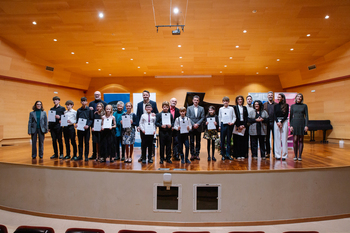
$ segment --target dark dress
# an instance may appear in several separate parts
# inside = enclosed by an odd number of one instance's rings
[[[93,143],[100,143],[101,132],[99,131],[92,131],[92,139]],[[93,118],[94,120],[97,119],[103,119],[100,117],[102,116],[97,113],[94,113]],[[94,121],[92,123],[92,128],[94,128]]]
[[[308,109],[306,104],[300,103],[296,103],[291,106],[290,113],[290,126],[293,127],[293,130],[292,134],[295,135],[304,135],[304,129],[308,124]]]

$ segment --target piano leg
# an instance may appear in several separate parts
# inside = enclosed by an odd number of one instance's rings
[[[328,141],[326,139],[326,130],[323,130],[323,141],[320,142],[323,143],[328,143]]]
[[[314,136],[314,132],[316,131],[310,131],[310,142],[311,142],[315,141]]]

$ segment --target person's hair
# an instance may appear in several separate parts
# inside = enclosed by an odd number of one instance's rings
[[[223,103],[225,101],[229,102],[230,101],[229,97],[226,96],[222,98]]]
[[[193,99],[196,98],[199,100],[200,100],[200,97],[197,95],[193,96]]]
[[[124,107],[124,103],[122,101],[118,101],[117,104],[117,106],[121,105],[123,109]]]
[[[87,101],[87,98],[85,97],[81,97],[81,102],[86,101]]]
[[[288,106],[286,102],[286,98],[284,94],[283,93],[279,93],[279,94],[282,98],[282,100],[278,103],[281,105],[281,109],[284,114],[287,112],[287,108]]]
[[[133,104],[131,102],[127,102],[125,105],[125,106],[129,104],[131,105],[131,108],[133,108]]]
[[[38,108],[36,106],[38,102],[42,103],[41,104],[41,109],[39,110],[43,111],[44,111],[43,105],[42,101],[39,101],[40,100],[36,101],[32,108],[33,112],[34,111],[38,110]]]
[[[240,95],[236,97],[235,102],[237,106],[238,104],[238,99],[241,98],[242,98],[242,107],[244,104],[244,97],[241,95]]]
[[[147,107],[151,107],[153,106],[149,103],[146,103],[145,105],[145,109]]]
[[[303,100],[303,94],[299,93],[295,96],[295,98],[294,102],[297,103],[297,96],[300,95],[301,97],[301,102],[299,103],[303,103],[304,98]]]
[[[260,100],[255,100],[253,104],[253,105],[255,111],[255,103],[258,103],[259,105],[259,111],[262,111],[264,109],[263,104]]]
[[[71,100],[67,100],[65,104],[66,105],[73,105],[74,107],[74,102]]]
[[[143,93],[145,92],[149,94],[150,96],[150,92],[148,90],[144,90]]]
[[[179,112],[186,112],[186,110],[187,112],[186,107],[180,107],[179,110]]]
[[[96,104],[96,108],[99,104],[101,107],[101,111],[99,115],[105,115],[104,104],[101,102],[100,102]]]
[[[105,106],[107,107],[105,108],[110,107],[111,109],[110,117],[112,114],[113,116],[113,106],[109,104]],[[102,115],[106,115],[106,110],[105,113]]]
[[[214,106],[210,105],[212,106],[209,106],[207,116],[210,116],[209,111],[210,110],[214,110],[214,115],[216,115],[215,110],[216,110]]]
[[[248,97],[251,97],[253,99],[251,95],[249,95],[245,98],[248,99]]]
[[[57,96],[54,96],[53,98],[53,102],[55,100],[59,100],[61,99]]]
[[[266,94],[268,94],[272,93],[273,95],[273,93],[274,92],[270,91]]]
[[[165,101],[162,103],[162,107],[165,105],[169,107],[170,107],[170,105],[168,101]]]

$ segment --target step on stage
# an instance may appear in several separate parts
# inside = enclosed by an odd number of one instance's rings
[[[272,158],[264,160],[248,158],[243,161],[222,161],[218,151],[216,151],[217,162],[207,162],[206,141],[202,140],[200,159],[183,165],[178,160],[170,164],[160,164],[157,149],[153,164],[142,164],[137,161],[140,156],[140,148],[135,149],[132,164],[119,161],[102,163],[90,160],[89,162],[54,159],[49,159],[53,152],[51,141],[46,140],[44,150],[44,159],[31,159],[31,145],[27,143],[0,147],[0,208],[21,213],[55,218],[114,223],[177,226],[224,226],[276,224],[323,220],[350,217],[350,187],[349,183],[350,171],[350,146],[346,144],[342,149],[336,143],[323,144],[306,142],[304,146],[303,158],[301,162],[293,160],[293,150],[288,151],[289,156],[286,161],[276,160]],[[199,191],[204,187],[216,187],[217,192],[214,201],[217,205],[211,210],[203,210],[199,208],[201,201],[212,200],[209,193],[200,195]],[[162,209],[157,205],[163,200],[159,192],[168,195],[176,205],[175,209]],[[171,186],[171,191],[175,186],[175,197],[168,194],[158,186]],[[165,182],[164,173],[169,173],[170,182]],[[163,205],[168,203],[163,201]]]

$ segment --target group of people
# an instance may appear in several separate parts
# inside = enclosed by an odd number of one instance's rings
[[[268,92],[268,101],[263,104],[260,100],[256,100],[252,104],[252,98],[249,94],[246,98],[247,105],[244,106],[245,99],[241,95],[236,97],[234,106],[230,106],[230,100],[227,96],[222,99],[223,106],[219,109],[217,114],[214,106],[210,106],[206,115],[203,107],[199,105],[200,100],[199,96],[193,96],[193,105],[186,107],[177,108],[177,99],[173,98],[162,103],[162,111],[158,112],[156,102],[150,100],[150,93],[146,90],[142,92],[143,100],[137,106],[137,114],[132,112],[133,106],[131,102],[125,103],[126,112],[123,101],[118,101],[117,110],[113,113],[113,107],[102,100],[100,91],[94,92],[95,100],[88,104],[86,96],[81,98],[81,106],[76,112],[73,108],[74,104],[71,100],[65,101],[66,109],[60,105],[60,98],[56,96],[53,98],[54,106],[50,109],[48,118],[41,101],[36,101],[29,116],[28,133],[32,139],[32,159],[37,158],[37,141],[39,141],[39,157],[43,158],[43,143],[45,133],[50,132],[51,134],[54,153],[50,159],[71,159],[76,161],[84,160],[94,159],[101,162],[121,160],[127,163],[132,161],[133,149],[136,131],[140,132],[142,153],[139,162],[146,163],[153,163],[154,138],[159,127],[159,164],[170,163],[175,160],[183,163],[190,163],[194,160],[200,160],[201,137],[207,140],[208,161],[216,161],[215,154],[216,141],[220,138],[220,152],[222,160],[236,160],[241,161],[248,157],[249,145],[249,137],[252,157],[258,159],[258,146],[259,144],[261,159],[270,158],[270,136],[271,130],[274,140],[273,153],[276,159],[286,160],[288,153],[288,122],[289,106],[283,93],[278,95],[278,103],[274,102],[273,92]],[[293,135],[294,160],[302,161],[303,140],[308,128],[308,108],[303,102],[303,95],[299,93],[295,98],[295,102],[290,109],[290,130]],[[93,150],[92,156],[88,158],[89,152],[90,133],[92,134]],[[63,153],[62,133],[64,137],[66,150],[66,157]],[[78,137],[78,151],[76,141],[76,133]],[[70,144],[72,145],[73,152],[71,155]]]

